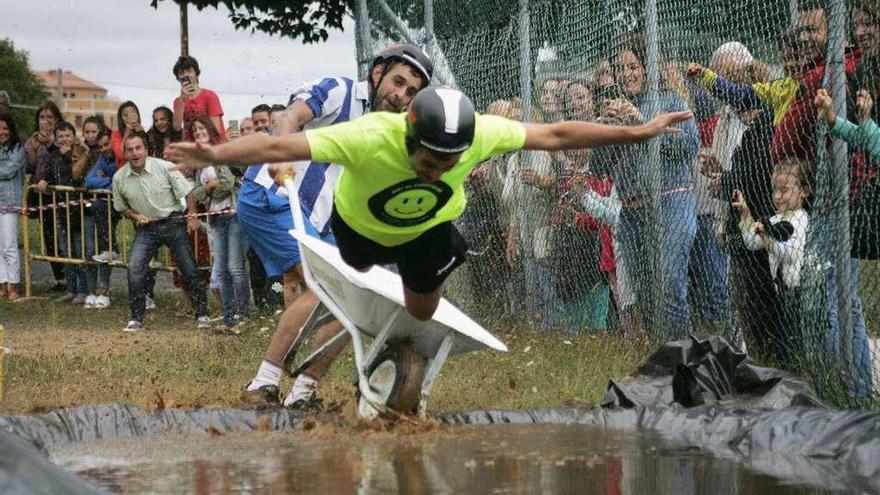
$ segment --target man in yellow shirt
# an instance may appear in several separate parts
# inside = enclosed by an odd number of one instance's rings
[[[407,114],[376,112],[349,122],[281,137],[250,136],[217,146],[178,142],[166,150],[167,159],[192,167],[201,167],[208,163],[247,164],[258,162],[278,163],[305,160],[338,163],[344,168],[336,186],[331,227],[344,260],[355,268],[364,270],[375,264],[396,264],[403,280],[406,309],[417,319],[429,320],[437,308],[445,279],[465,258],[466,244],[451,223],[464,212],[466,201],[463,185],[474,166],[494,156],[519,149],[554,151],[641,142],[661,134],[679,132],[673,125],[693,118],[690,111],[663,114],[644,124],[635,126],[614,126],[578,121],[543,124],[522,123],[495,116],[476,114],[469,98],[459,91],[449,88],[427,88],[414,98]],[[289,165],[275,166],[276,177],[293,173]]]

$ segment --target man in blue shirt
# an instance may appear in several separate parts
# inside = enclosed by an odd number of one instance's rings
[[[300,262],[298,244],[288,232],[293,226],[288,197],[278,194],[278,187],[269,175],[269,165],[253,165],[245,172],[239,197],[237,210],[243,232],[262,262],[268,277],[282,275],[286,307],[257,375],[242,392],[241,401],[256,406],[278,404],[278,388],[284,363],[303,322],[318,304],[318,298],[305,286]],[[292,94],[288,107],[272,133],[279,136],[349,121],[371,110],[398,112],[405,110],[416,93],[428,85],[432,76],[433,64],[425,52],[414,45],[394,45],[380,53],[373,62],[367,81],[356,82],[348,78],[330,77],[304,84]],[[330,227],[330,219],[333,208],[333,189],[342,168],[330,163],[303,162],[295,165],[297,171],[296,182],[306,230],[311,235],[335,244]],[[299,376],[284,401],[284,406],[301,406],[313,401],[318,380],[326,373],[342,346]],[[341,325],[334,321],[319,329],[315,345],[319,346],[341,331]]]

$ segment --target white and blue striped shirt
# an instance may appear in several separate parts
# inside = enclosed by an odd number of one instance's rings
[[[355,83],[352,79],[339,77],[321,79],[303,84],[291,95],[290,104],[297,100],[302,100],[309,106],[314,115],[314,119],[303,126],[303,130],[323,127],[357,118],[369,110],[369,102],[368,89],[366,81]],[[333,194],[336,181],[341,172],[341,167],[335,164],[312,162],[297,162],[295,166],[296,170],[296,181],[302,210],[316,229],[323,234],[329,229],[329,222],[333,205]],[[269,204],[279,206],[287,203],[287,199],[277,195],[278,187],[269,176],[267,164],[250,166],[245,173],[239,199],[253,205],[263,195],[267,195]]]

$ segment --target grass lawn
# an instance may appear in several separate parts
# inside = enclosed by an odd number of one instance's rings
[[[0,300],[0,322],[5,328],[5,346],[11,350],[3,362],[4,395],[0,401],[0,413],[22,413],[75,405],[122,402],[151,407],[160,406],[185,408],[238,406],[238,392],[253,376],[274,330],[274,316],[254,317],[240,336],[219,336],[195,330],[194,320],[174,315],[179,293],[166,292],[158,296],[159,309],[148,314],[146,330],[132,335],[121,332],[129,314],[124,290],[112,294],[113,304],[109,310],[88,310],[43,299],[14,304]],[[648,355],[648,345],[609,334],[584,335],[579,339],[569,341],[524,330],[490,328],[510,349],[509,353],[482,352],[453,357],[447,363],[434,388],[429,406],[430,410],[456,410],[482,408],[521,408],[554,407],[571,398],[597,404],[603,395],[609,378],[627,375]],[[352,397],[353,354],[346,352],[321,385],[320,392],[325,401],[339,401]],[[286,379],[282,390],[290,385]]]

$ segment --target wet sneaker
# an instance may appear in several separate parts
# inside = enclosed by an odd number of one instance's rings
[[[287,408],[298,409],[310,409],[320,407],[320,400],[317,395],[314,385],[303,385],[296,382],[285,398],[282,405]]]
[[[109,296],[105,295],[95,295],[94,309],[105,309],[109,308],[110,304],[110,300]]]
[[[90,295],[86,296],[85,301],[83,307],[87,309],[94,309],[96,306],[96,301],[98,296],[94,295]]]
[[[197,318],[197,329],[203,330],[212,328],[212,323],[209,317],[205,316],[201,316]]]
[[[156,305],[154,300],[149,296],[145,296],[145,309],[148,310],[154,310],[156,309]]]
[[[248,390],[246,386],[240,395],[240,401],[245,405],[253,408],[260,409],[270,408],[279,406],[279,388],[274,385],[265,385],[254,390]]]
[[[135,332],[145,329],[142,323],[135,320],[131,320],[123,329],[122,332]]]

